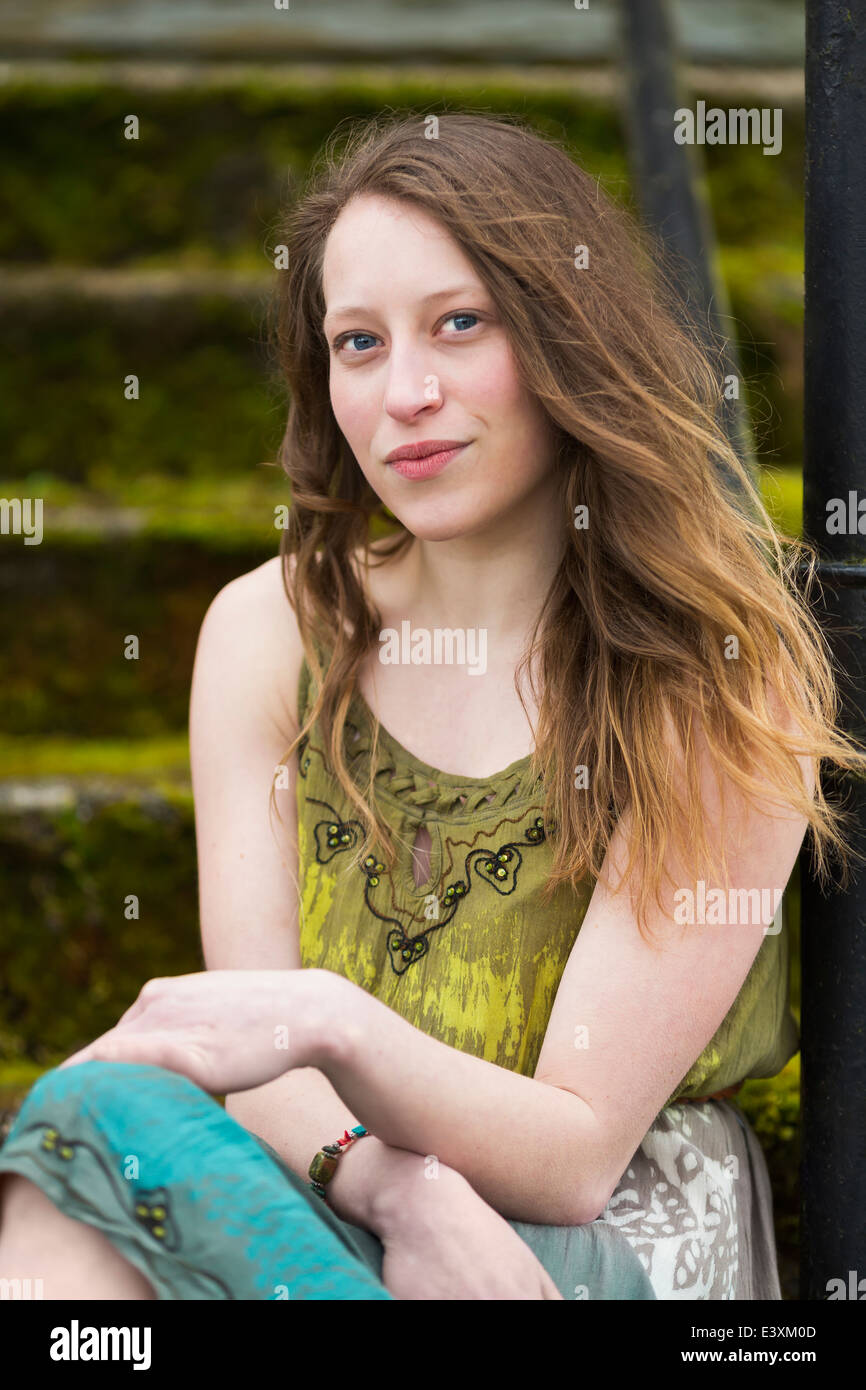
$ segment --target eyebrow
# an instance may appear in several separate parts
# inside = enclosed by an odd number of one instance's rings
[[[461,285],[451,287],[435,291],[422,297],[421,303],[425,304],[459,295],[477,295],[482,292],[479,286]],[[366,315],[375,312],[366,306],[348,305],[350,306],[337,306],[332,309],[327,310],[323,322],[344,316],[355,315]]]

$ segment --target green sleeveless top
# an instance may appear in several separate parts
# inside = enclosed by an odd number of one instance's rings
[[[595,880],[588,876],[577,891],[562,884],[545,907],[539,897],[552,863],[552,847],[546,840],[540,784],[529,779],[529,755],[492,777],[474,778],[443,773],[414,756],[380,725],[375,772],[376,805],[391,831],[399,859],[392,874],[374,854],[352,867],[350,854],[363,839],[362,826],[326,762],[322,738],[315,724],[299,747],[297,782],[301,964],[343,974],[419,1028],[449,1045],[530,1077],[534,1073],[561,976],[591,899]],[[797,1025],[790,1010],[788,933],[767,933],[742,988],[717,1031],[666,1103],[715,1093],[750,1077],[775,1076],[799,1047]],[[355,784],[365,785],[372,752],[373,714],[358,690],[350,703],[344,742],[348,771]],[[422,822],[430,835],[429,881],[415,885],[412,847]],[[303,722],[312,706],[310,670],[304,660],[299,681],[298,710]]]

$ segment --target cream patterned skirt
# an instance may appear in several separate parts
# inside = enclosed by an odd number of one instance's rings
[[[740,1109],[728,1100],[677,1103],[662,1110],[640,1145],[600,1218],[625,1237],[639,1258],[659,1300],[781,1300],[774,1230],[772,1194],[766,1163],[759,1141]]]

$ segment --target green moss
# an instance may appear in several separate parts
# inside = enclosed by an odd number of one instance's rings
[[[761,461],[770,466],[789,466],[803,457],[803,246],[783,246],[769,240],[754,246],[726,246],[721,249],[719,260],[729,295],[732,318],[731,329],[736,335],[745,395]]]
[[[383,74],[338,71],[322,80],[293,82],[291,86],[266,83],[131,91],[82,77],[66,86],[39,87],[9,81],[0,91],[0,139],[7,154],[0,172],[0,259],[107,265],[182,263],[185,252],[202,264],[259,265],[289,175],[302,180],[313,158],[346,115],[363,118],[391,109],[430,114],[465,109],[525,115],[545,134],[564,137],[575,156],[613,191],[627,197],[630,183],[622,124],[616,103],[595,100],[555,82],[545,90],[490,76],[480,90],[476,78],[452,74],[408,77],[397,68]],[[705,147],[702,151],[720,241],[751,246],[767,239],[796,245],[802,234],[803,113],[787,109],[783,151],[770,159],[754,146]],[[132,112],[140,118],[139,140],[124,139],[124,117]]]
[[[0,311],[0,326],[5,348],[0,364],[0,436],[15,442],[4,455],[3,472],[10,481],[36,473],[97,487],[106,474],[120,480],[135,480],[140,474],[209,479],[216,487],[221,478],[245,476],[275,456],[284,425],[284,407],[272,382],[260,308],[226,299],[181,294],[165,299],[142,294],[138,299],[93,300],[83,295],[40,295],[7,301]],[[126,377],[138,376],[138,400],[125,398]]]
[[[270,543],[253,548],[225,529],[214,544],[139,536],[106,540],[98,536],[73,536],[30,549],[17,567],[14,602],[0,606],[0,643],[7,669],[2,691],[2,726],[5,734],[142,739],[175,734],[186,728],[193,661],[198,632],[210,601],[226,583],[277,553],[277,535],[272,529]],[[138,659],[126,659],[126,639],[133,634],[139,641]]]
[[[776,525],[787,535],[799,536],[802,531],[803,484],[801,467],[794,465],[783,468],[768,466],[762,470],[762,494],[765,505]]]
[[[800,1118],[800,1056],[799,1052],[776,1078],[746,1082],[736,1100],[757,1135],[765,1156],[773,1194],[775,1233],[780,1267],[783,1277],[783,1293],[789,1297],[797,1297],[796,1287],[792,1287],[799,1252],[801,1135]]]
[[[134,795],[127,790],[126,799],[113,801],[86,794],[72,807],[52,813],[32,812],[0,818],[0,873],[7,888],[4,904],[4,929],[0,946],[0,977],[4,982],[0,1013],[0,1054],[13,1063],[49,1066],[113,1025],[134,1000],[146,978],[203,969],[199,940],[193,815],[189,791]],[[126,917],[129,894],[139,898],[138,919]]]
[[[486,83],[482,98],[471,82],[443,84],[436,79],[408,81],[396,69],[394,76],[357,82],[340,77],[317,85],[224,87],[131,91],[81,80],[66,87],[5,85],[0,93],[0,138],[8,155],[0,172],[0,259],[107,265],[177,263],[179,248],[195,248],[205,264],[260,265],[266,233],[278,210],[289,176],[302,179],[313,157],[345,116],[372,116],[387,108],[408,107],[426,113],[481,105],[489,111],[527,111],[543,127],[569,136],[597,174],[624,175],[621,134],[617,112],[596,102],[576,101],[564,92],[522,95],[519,84]],[[139,117],[139,140],[124,139],[124,119],[131,112]]]
[[[364,118],[386,109],[428,112],[468,108],[525,115],[544,134],[560,139],[612,195],[631,207],[633,195],[621,121],[616,107],[552,84],[545,90],[493,78],[481,88],[457,73],[407,77],[397,69],[385,74],[339,71],[311,80],[300,71],[292,88],[250,78],[248,84],[131,91],[82,75],[67,86],[39,87],[11,81],[0,90],[0,138],[8,155],[0,168],[0,259],[38,264],[271,270],[268,254],[289,176],[300,187],[313,157],[347,115]],[[283,423],[284,401],[269,385],[260,308],[191,293],[161,300],[143,296],[107,301],[39,294],[10,304],[0,322],[6,350],[0,361],[0,436],[8,440],[3,471],[13,480],[39,473],[97,487],[99,478],[134,479],[141,473],[208,478],[245,474],[275,454]],[[703,149],[723,271],[729,287],[748,401],[762,456],[780,465],[794,462],[802,452],[802,186],[796,173],[802,154],[802,117],[787,110],[783,152],[770,159],[751,145]],[[121,383],[130,372],[141,379],[141,399],[126,402]],[[123,118],[133,111],[140,119],[140,140],[123,139]]]
[[[65,555],[117,539],[125,534],[136,537],[140,544],[154,543],[154,557],[158,556],[156,541],[193,542],[211,552],[252,551],[261,548],[263,555],[275,551],[281,532],[275,522],[290,498],[289,482],[279,468],[264,464],[239,476],[178,478],[146,473],[120,476],[107,465],[93,465],[86,486],[40,472],[29,473],[18,479],[0,479],[0,496],[41,498],[43,505],[44,546]]]
[[[10,737],[0,734],[0,769],[5,779],[30,780],[36,778],[67,779],[108,777],[122,779],[127,789],[135,783],[143,782],[156,792],[165,784],[189,785],[189,742],[187,733],[159,738],[133,740],[128,738],[67,739],[48,735]]]

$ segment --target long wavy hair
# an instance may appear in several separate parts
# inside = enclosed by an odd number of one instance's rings
[[[839,702],[828,646],[808,604],[818,556],[814,546],[777,530],[721,424],[722,362],[685,317],[670,261],[653,235],[617,206],[561,145],[534,132],[523,120],[463,112],[440,114],[435,139],[424,116],[403,112],[336,128],[314,167],[310,186],[282,213],[276,232],[286,251],[271,314],[276,365],[291,397],[279,461],[291,484],[291,507],[280,545],[286,594],[295,612],[315,691],[311,712],[284,756],[288,761],[317,720],[331,767],[366,831],[355,864],[374,849],[394,865],[394,840],[375,807],[376,720],[368,785],[353,782],[345,757],[345,723],[359,671],[383,624],[359,577],[365,564],[385,563],[412,543],[412,535],[384,510],[349,449],[331,410],[321,271],[326,238],[342,210],[359,195],[374,194],[420,206],[451,234],[495,299],[522,380],[555,425],[564,553],[514,677],[517,692],[527,671],[537,708],[531,772],[541,778],[554,855],[544,901],[559,884],[601,874],[607,841],[628,809],[628,873],[638,864],[636,915],[643,936],[650,895],[658,902],[669,844],[698,879],[717,869],[702,806],[698,752],[704,738],[717,765],[749,795],[775,789],[781,804],[807,817],[817,851],[817,872],[826,880],[829,847],[839,856],[845,881],[852,849],[841,833],[846,812],[805,789],[797,753],[863,774],[866,752],[838,728]],[[680,797],[669,754],[673,732],[684,796]],[[588,270],[574,269],[577,245],[588,247]],[[574,770],[589,769],[587,788],[575,791]],[[574,525],[577,507],[588,508],[588,526]]]

